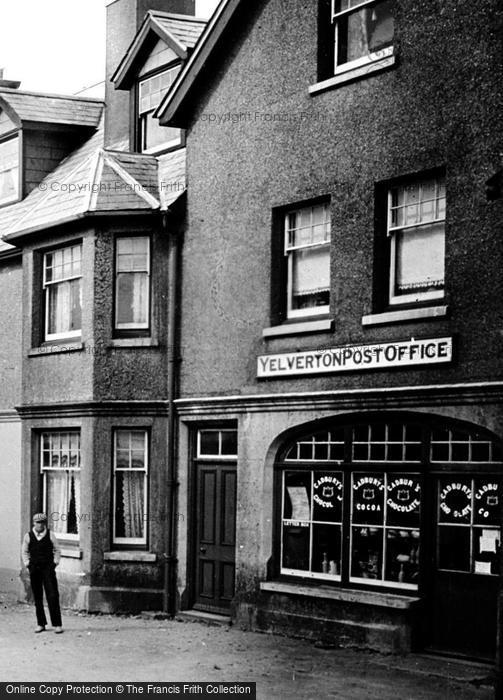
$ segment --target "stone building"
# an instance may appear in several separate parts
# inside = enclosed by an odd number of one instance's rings
[[[250,3],[229,0],[221,2],[194,52],[157,111],[162,125],[187,129],[187,225],[183,242],[178,427],[179,510],[189,512],[188,527],[178,529],[179,589],[182,606],[217,612],[228,610],[238,622],[252,628],[395,651],[423,647],[483,658],[495,655],[499,565],[503,418],[502,405],[502,202],[496,187],[501,166],[502,36],[503,11],[495,0],[482,0],[475,9],[465,0],[439,3],[385,0],[317,2],[266,0]]]

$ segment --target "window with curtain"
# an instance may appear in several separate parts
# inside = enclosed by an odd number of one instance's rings
[[[81,335],[82,309],[82,274],[81,270],[82,256],[82,246],[78,244],[49,252],[44,255],[43,274],[43,284],[45,299],[45,339],[49,340],[73,337]]]
[[[439,176],[407,183],[392,187],[388,193],[388,235],[390,243],[390,304],[419,302],[442,298],[444,294],[445,236],[445,221],[446,203],[445,178]]]
[[[169,127],[160,126],[158,119],[154,118],[154,113],[174,81],[180,70],[180,64],[140,81],[138,85],[139,127],[139,133],[140,151],[145,152],[178,145],[181,141],[181,134],[180,129]]]
[[[80,478],[81,465],[80,434],[77,430],[65,432],[46,432],[41,435],[41,469],[43,480],[44,509],[48,517],[48,527],[59,536],[70,539],[78,539],[81,519]]]
[[[147,517],[148,444],[147,430],[125,430],[121,429],[114,432],[114,507],[113,540],[115,544],[145,545],[147,541],[146,527]]]
[[[332,0],[332,19],[334,26],[335,49],[334,54],[334,72],[337,73],[384,58],[393,54],[395,0]]]
[[[292,318],[315,315],[328,314],[330,297],[330,249],[331,229],[329,204],[325,203],[298,209],[287,213],[285,219],[285,255],[287,259],[287,317]]]
[[[148,330],[149,326],[150,290],[150,237],[122,237],[117,239],[116,246],[116,291],[115,328],[120,331]]]
[[[17,135],[0,142],[0,205],[17,201],[20,197],[19,177],[20,167],[20,143],[19,136]]]

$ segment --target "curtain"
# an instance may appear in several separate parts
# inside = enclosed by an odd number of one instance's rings
[[[329,290],[329,246],[324,246],[310,249],[306,249],[294,252],[293,265],[293,281],[292,290],[294,296],[306,296]]]
[[[69,509],[69,485],[66,471],[51,471],[46,473],[47,507],[47,513],[49,521],[49,527],[56,533],[63,534],[67,534],[67,520]]]
[[[127,538],[142,538],[144,530],[144,472],[122,472],[122,494],[124,529],[124,536]]]
[[[445,246],[444,225],[443,223],[407,230],[397,234],[397,261],[396,284],[398,291],[406,292],[407,290],[424,289],[431,287],[438,288],[442,287],[444,282],[444,268]]]

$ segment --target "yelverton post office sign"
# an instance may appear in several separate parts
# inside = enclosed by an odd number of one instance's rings
[[[259,356],[257,362],[257,378],[266,378],[296,375],[305,375],[351,371],[359,371],[417,365],[447,363],[452,361],[452,338],[424,339],[367,345],[347,346],[327,349],[266,355]]]

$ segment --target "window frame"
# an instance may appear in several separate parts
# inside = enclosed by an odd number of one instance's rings
[[[146,73],[138,77],[135,88],[135,93],[136,97],[135,102],[136,144],[136,148],[137,152],[149,155],[157,154],[184,146],[184,138],[182,129],[178,129],[178,136],[174,138],[154,146],[148,147],[144,147],[145,141],[144,116],[155,112],[156,107],[141,112],[141,88],[142,84],[171,71],[178,69],[178,74],[182,68],[182,64],[179,60]]]
[[[40,464],[39,468],[42,479],[42,498],[43,510],[47,515],[49,520],[48,527],[55,535],[59,540],[78,544],[80,540],[80,533],[59,533],[50,527],[51,521],[51,515],[48,511],[47,504],[47,474],[51,472],[76,472],[82,475],[82,437],[80,428],[65,428],[60,429],[54,428],[46,430],[42,430],[39,435],[39,460]],[[44,467],[43,463],[44,447],[44,436],[65,435],[79,435],[78,448],[78,467],[70,467],[65,468],[57,467]],[[81,521],[78,516],[83,514],[77,513],[77,529],[79,530]],[[81,487],[81,480],[79,484]]]
[[[285,278],[286,288],[283,292],[286,296],[286,311],[285,316],[287,321],[323,316],[328,316],[330,312],[331,286],[331,261],[332,239],[332,224],[331,205],[329,200],[309,203],[286,209],[283,214],[283,255],[286,262],[285,266],[286,270]],[[293,309],[293,269],[295,253],[302,250],[322,249],[327,248],[329,287],[328,291],[329,297],[328,305],[315,306],[304,309]],[[329,224],[329,235],[328,240],[318,243],[295,246],[290,245],[289,235],[291,230],[289,226],[289,217],[302,211],[311,209],[311,228],[313,228],[312,213],[316,207],[324,207],[326,211],[324,225]]]
[[[118,427],[113,429],[112,446],[112,545],[120,549],[129,548],[146,548],[148,544],[148,524],[149,484],[150,466],[149,462],[150,456],[150,434],[148,428],[132,426]],[[116,537],[116,474],[119,472],[144,472],[144,483],[143,526],[143,537],[140,538]],[[117,468],[117,435],[122,432],[131,434],[136,432],[144,434],[145,443],[144,448],[144,469],[121,468]]]
[[[491,462],[472,461],[464,463],[454,462],[434,463],[430,457],[437,423],[411,415],[397,416],[391,414],[384,418],[375,416],[356,418],[350,422],[322,421],[316,429],[298,431],[282,446],[274,465],[273,551],[274,555],[273,576],[302,585],[321,584],[343,589],[378,591],[414,596],[421,595],[427,582],[426,558],[437,555],[436,551],[427,552],[434,533],[429,531],[437,497],[433,488],[434,480],[441,476],[456,478],[462,473],[474,481],[497,478],[503,484],[503,457],[501,442],[480,427],[447,420],[441,425],[456,431],[463,431],[480,441],[491,441],[494,449],[489,452]],[[289,569],[283,566],[283,541],[285,485],[285,475],[287,473],[312,473],[311,484],[315,483],[317,474],[342,476],[341,549],[340,569],[336,575],[308,570]],[[410,476],[420,484],[420,509],[418,523],[394,525],[395,519],[387,522],[383,512],[382,524],[378,525],[382,542],[381,565],[382,579],[369,579],[352,575],[353,563],[353,528],[366,527],[365,523],[353,522],[353,483],[358,475],[370,474],[384,475],[384,504],[388,498],[388,487],[396,477]],[[420,444],[414,436],[403,432],[403,461],[398,461],[386,451],[381,459],[363,459],[354,457],[354,446],[357,442],[355,428],[368,425],[395,425],[400,423],[413,428],[421,437]],[[417,563],[417,584],[383,579],[388,565],[386,554],[388,543],[386,534],[388,530],[413,530],[419,533],[420,554]],[[301,442],[309,448],[312,436],[327,432],[332,434],[343,433],[343,438],[313,441],[312,453],[293,448]],[[309,497],[310,507],[309,525],[310,529],[309,569],[313,568],[311,557],[315,550],[312,532],[315,512],[311,492]],[[316,445],[329,445],[328,459],[316,459]],[[410,460],[405,445],[419,445],[417,456]],[[396,438],[388,438],[387,431],[383,441],[390,445],[396,444]],[[379,440],[372,439],[368,444],[379,445]],[[473,570],[471,575],[484,575]],[[331,524],[340,526],[335,520]]]
[[[235,433],[237,442],[238,436],[238,432],[237,428],[229,427],[208,427],[201,427],[197,429],[196,436],[196,459],[203,461],[216,461],[214,460],[223,461],[227,460],[234,462],[238,459],[237,449],[235,454],[222,454],[222,433]],[[201,433],[205,432],[219,433],[219,449],[217,454],[201,453]]]
[[[441,173],[433,173],[429,174],[420,174],[416,177],[406,179],[390,184],[387,188],[386,223],[386,237],[389,248],[388,295],[388,303],[391,308],[401,305],[417,305],[445,299],[445,255],[447,198],[445,194],[444,213],[443,217],[413,224],[408,224],[401,226],[392,226],[392,205],[393,191],[416,183],[421,189],[425,182],[435,181],[435,206],[438,207],[438,201],[442,198],[438,197],[439,184],[443,183],[445,190],[445,175]],[[409,294],[395,294],[397,267],[397,236],[401,233],[407,236],[407,232],[416,230],[443,223],[444,249],[444,279],[443,286],[437,290],[431,290],[423,292],[419,291]]]
[[[82,267],[84,250],[82,241],[65,244],[57,247],[42,251],[42,286],[43,298],[44,320],[44,341],[49,342],[82,337],[83,290],[83,274]],[[67,283],[78,279],[80,280],[81,329],[71,331],[67,331],[60,333],[49,333],[50,303],[50,299],[49,290],[51,286]],[[80,274],[49,282],[46,281],[47,263],[47,256],[72,248],[80,248]]]
[[[113,269],[114,271],[113,294],[113,333],[114,337],[145,337],[150,335],[152,327],[152,293],[153,289],[152,280],[152,236],[148,233],[143,233],[127,234],[119,233],[115,236],[113,253],[114,257]],[[118,243],[120,239],[137,239],[143,238],[148,240],[147,259],[147,270],[141,272],[147,273],[147,290],[148,294],[147,305],[147,320],[144,325],[136,324],[118,325],[118,304],[119,300],[118,285],[119,274],[128,274],[118,270]],[[139,271],[127,271],[131,274]]]
[[[336,0],[330,0],[330,15],[333,28],[332,40],[333,46],[332,50],[333,54],[333,70],[332,75],[335,76],[360,67],[374,63],[394,55],[394,43],[390,46],[353,60],[338,64],[339,29],[339,20],[349,16],[364,9],[386,1],[387,0],[361,0],[361,2],[354,6],[341,11],[336,11],[335,6]]]
[[[23,145],[22,130],[19,129],[0,135],[0,146],[12,140],[17,139],[18,143],[18,159],[17,186],[15,196],[9,199],[4,200],[0,200],[0,208],[6,207],[22,200],[23,196]]]

